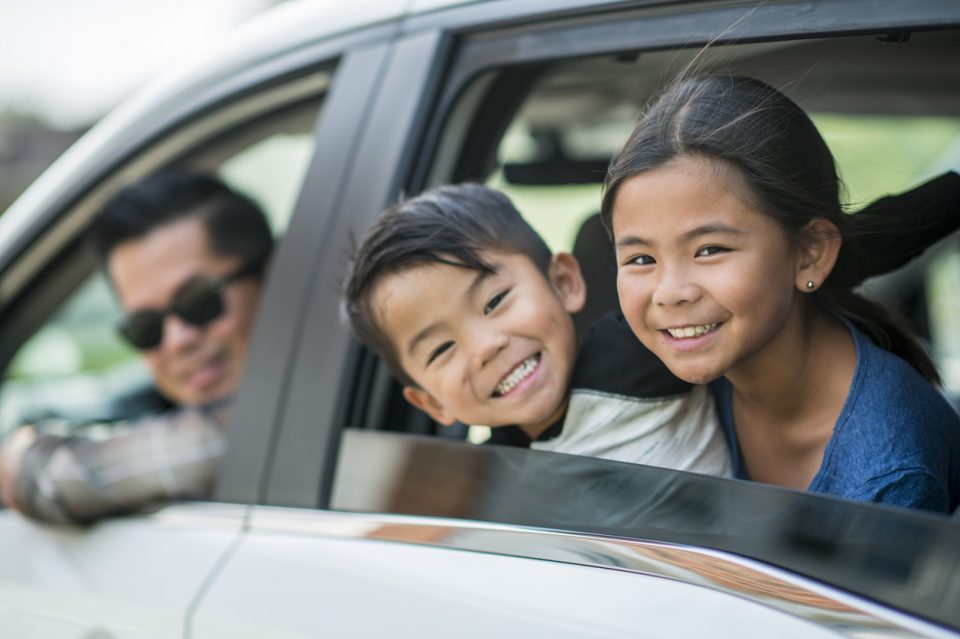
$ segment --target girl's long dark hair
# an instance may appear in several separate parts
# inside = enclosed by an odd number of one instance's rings
[[[844,213],[840,197],[840,184],[832,154],[808,115],[780,91],[756,79],[725,75],[685,78],[668,88],[647,110],[619,154],[613,159],[605,181],[601,215],[608,232],[612,230],[612,209],[620,185],[637,174],[663,165],[683,155],[700,156],[738,169],[756,208],[774,217],[792,243],[804,242],[803,227],[814,218],[826,218],[838,227],[844,241],[834,269],[812,297],[823,309],[847,319],[879,346],[903,358],[931,383],[939,384],[939,376],[928,354],[906,325],[883,306],[854,293],[851,287],[858,282],[857,218]]]

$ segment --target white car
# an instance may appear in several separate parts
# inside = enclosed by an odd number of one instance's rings
[[[444,430],[404,403],[384,364],[352,339],[333,299],[343,273],[344,249],[397,196],[446,182],[482,181],[505,189],[555,250],[569,250],[584,220],[599,209],[599,186],[609,155],[623,143],[643,102],[710,41],[702,68],[730,67],[786,88],[812,115],[832,146],[854,201],[865,202],[960,165],[960,3],[937,0],[846,0],[739,2],[564,0],[365,0],[284,4],[255,21],[215,55],[155,83],[96,126],[36,182],[0,219],[0,418],[4,429],[36,416],[74,419],[121,417],[135,409],[119,398],[146,381],[133,356],[111,343],[111,297],[79,237],[100,204],[126,183],[166,166],[209,170],[263,202],[282,241],[272,266],[214,498],[76,529],[37,525],[12,512],[0,512],[0,636],[17,638],[278,637],[960,637],[960,520],[645,466],[474,443],[478,429]],[[955,235],[874,287],[894,303],[907,300],[955,398],[960,388],[960,242]],[[616,302],[597,292],[583,322]]]

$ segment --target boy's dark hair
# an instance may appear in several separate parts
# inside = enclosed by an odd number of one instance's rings
[[[901,321],[884,307],[853,292],[852,287],[861,280],[858,264],[862,260],[856,236],[866,233],[871,218],[845,215],[840,199],[841,187],[831,152],[808,115],[783,93],[757,79],[725,75],[681,78],[649,106],[626,143],[610,165],[604,187],[601,217],[611,235],[613,208],[619,188],[634,175],[666,165],[680,156],[707,158],[720,170],[732,168],[741,176],[757,209],[773,217],[792,242],[803,242],[801,230],[814,217],[825,217],[839,228],[843,242],[835,267],[811,298],[823,308],[852,322],[879,346],[900,356],[934,384],[940,380],[936,368],[922,346]]]
[[[159,227],[192,216],[199,216],[204,223],[212,250],[219,255],[241,257],[246,264],[265,266],[273,246],[273,237],[263,212],[251,199],[233,190],[217,178],[202,174],[170,170],[153,174],[124,188],[108,201],[91,224],[88,235],[100,262],[105,266],[110,254],[119,244],[144,237]]]
[[[381,327],[377,309],[373,308],[371,299],[374,288],[383,278],[416,266],[428,264],[446,264],[488,273],[496,271],[483,257],[483,251],[497,251],[526,255],[546,275],[552,253],[540,236],[523,218],[506,195],[494,189],[475,184],[438,187],[388,208],[367,233],[352,259],[345,287],[345,310],[357,338],[379,355],[403,385],[417,386],[400,365],[394,346]]]

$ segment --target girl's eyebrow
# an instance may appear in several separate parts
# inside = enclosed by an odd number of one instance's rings
[[[688,242],[703,236],[713,234],[742,235],[743,231],[735,227],[720,223],[713,223],[700,226],[685,232],[680,237],[681,242]],[[650,246],[656,243],[639,236],[633,235],[628,235],[617,240],[616,245],[616,249],[639,246]]]
[[[713,223],[700,226],[683,233],[680,238],[684,241],[689,241],[705,235],[714,234],[739,235],[743,234],[743,231],[734,227],[720,223]]]

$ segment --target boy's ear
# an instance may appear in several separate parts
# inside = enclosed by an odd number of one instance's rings
[[[548,271],[548,278],[554,290],[569,313],[579,312],[583,308],[586,298],[586,285],[577,259],[570,253],[560,252],[552,255]]]
[[[815,218],[806,224],[801,231],[802,240],[797,252],[797,267],[795,279],[795,285],[801,292],[812,292],[818,289],[831,273],[836,263],[842,244],[842,238],[839,230],[835,224],[825,218]]]
[[[433,419],[437,422],[445,426],[449,426],[458,421],[452,416],[448,415],[444,407],[433,395],[422,389],[411,386],[405,386],[403,389],[403,396],[408,402],[417,408],[427,413]]]

